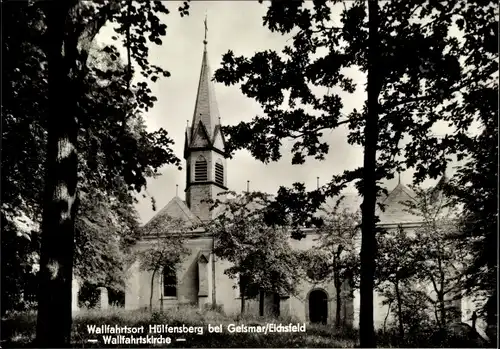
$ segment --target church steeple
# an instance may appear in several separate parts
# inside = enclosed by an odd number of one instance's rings
[[[205,128],[210,138],[213,138],[215,132],[215,128],[220,125],[220,121],[219,112],[216,100],[214,88],[211,78],[207,50],[207,22],[205,17],[205,32],[204,47],[199,82],[196,99],[194,113],[191,126],[191,135],[192,137],[197,127],[201,122]]]
[[[186,133],[185,156],[189,148],[198,147],[202,144],[211,146],[221,153],[225,153],[224,138],[221,131],[220,117],[216,99],[214,87],[211,78],[207,50],[207,20],[205,17],[205,30],[204,47],[199,81],[195,103],[194,113],[190,127],[187,127]]]
[[[205,35],[201,69],[193,116],[191,126],[186,127],[184,154],[186,161],[186,202],[191,211],[205,222],[213,217],[209,209],[210,205],[207,200],[216,200],[218,192],[227,191],[226,182],[226,163],[225,142],[221,127],[219,112],[216,101],[214,87],[211,79],[208,61],[207,46],[207,21],[205,17]]]

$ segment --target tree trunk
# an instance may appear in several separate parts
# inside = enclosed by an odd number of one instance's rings
[[[64,43],[65,25],[70,9],[74,4],[73,0],[47,3],[48,10],[47,19],[47,45],[49,93],[49,114],[47,118],[47,149],[42,228],[36,342],[38,347],[70,347],[72,320],[72,287],[74,244],[74,230],[76,210],[77,186],[77,144],[78,122],[76,115],[76,98],[70,77],[71,67],[65,56],[65,47]]]
[[[434,310],[434,314],[436,322],[437,323],[440,328],[441,326],[441,325],[438,313],[437,304],[435,303],[433,304]]]
[[[241,316],[243,316],[245,312],[246,298],[245,299],[246,289],[247,283],[245,279],[247,277],[240,275],[239,279],[240,293],[240,301],[241,309],[240,307]]]
[[[154,285],[154,280],[157,270],[158,269],[154,269],[152,275],[151,280],[150,301],[150,310],[152,313],[153,309],[153,303]]]
[[[363,196],[361,229],[362,237],[360,259],[361,264],[360,277],[360,321],[359,325],[360,347],[365,348],[376,348],[376,340],[374,326],[374,319],[373,296],[376,249],[375,222],[375,211],[377,192],[376,169],[376,150],[378,142],[378,116],[379,108],[378,101],[381,85],[378,73],[379,69],[378,30],[379,23],[378,14],[378,0],[368,0],[369,23],[368,58],[367,95],[367,108],[365,129],[363,174],[362,189]]]
[[[386,315],[384,319],[383,326],[383,331],[385,335],[386,332],[386,327],[388,318],[390,314],[392,303],[392,299],[390,302],[389,300],[388,309]]]
[[[165,280],[163,275],[162,277],[162,281],[160,289],[160,312],[163,312],[164,308],[164,284]],[[164,275],[164,273],[162,274]]]
[[[105,24],[111,12],[119,7],[118,2],[110,2],[108,10],[91,21],[82,22],[80,6],[85,6],[84,2],[77,0],[46,1],[43,5],[47,11],[47,36],[44,42],[48,63],[49,104],[47,120],[47,147],[40,262],[36,342],[38,347],[70,347],[72,318],[72,288],[75,220],[77,209],[77,187],[78,171],[77,140],[79,125],[77,114],[78,99],[81,94],[81,82],[84,78],[88,53],[91,43],[99,31]]]
[[[342,320],[341,317],[341,308],[342,304],[341,293],[341,287],[342,283],[341,282],[337,276],[334,276],[334,284],[336,292],[336,308],[335,327],[340,329]]]
[[[240,312],[242,316],[244,315],[245,311],[245,298],[244,293],[240,291]]]
[[[446,324],[446,307],[444,298],[444,294],[440,293],[439,292],[437,296],[438,300],[438,304],[440,317],[441,327],[444,328],[445,328]]]
[[[401,293],[400,295],[399,283],[397,280],[394,284],[396,297],[398,313],[399,337],[400,336],[401,341],[404,337],[404,327],[403,323],[402,306]]]

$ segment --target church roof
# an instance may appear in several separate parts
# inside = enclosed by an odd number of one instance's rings
[[[422,218],[412,213],[408,212],[408,208],[405,204],[405,202],[414,200],[416,194],[411,189],[399,182],[398,184],[388,195],[382,202],[383,209],[379,213],[380,224],[414,223],[422,221]]]
[[[189,138],[192,139],[201,122],[205,128],[209,138],[212,140],[214,138],[216,126],[220,127],[219,112],[216,100],[214,87],[212,82],[208,60],[207,50],[205,45],[203,53],[201,70],[194,112]]]
[[[421,218],[408,212],[404,202],[410,200],[414,200],[415,193],[405,185],[399,183],[387,196],[380,196],[377,202],[382,204],[384,208],[382,211],[378,205],[376,210],[380,220],[380,224],[419,223]],[[195,215],[191,211],[187,206],[186,203],[176,195],[172,200],[153,217],[144,227],[146,229],[155,225],[160,224],[163,220],[165,223],[170,219],[174,219],[184,221],[188,227],[197,225],[201,223],[200,219]],[[345,193],[341,195],[343,198],[339,206],[341,209],[345,209],[352,212],[360,211],[360,206],[362,202],[362,197],[355,193]],[[328,211],[332,210],[335,206],[339,197],[328,198],[323,207]],[[246,207],[251,210],[260,208],[260,206],[252,202]]]
[[[413,200],[415,195],[412,190],[403,184],[399,183],[388,195],[381,194],[377,200],[376,214],[379,216],[380,224],[415,223],[421,221],[421,218],[407,211],[407,206],[403,203],[409,200]],[[363,199],[359,194],[347,192],[335,197],[327,198],[322,207],[323,211],[318,211],[317,216],[323,216],[327,212],[331,212],[336,205],[339,199],[342,198],[338,207],[342,210],[344,209],[351,212],[361,212],[361,206]],[[246,207],[251,211],[262,207],[254,202],[250,202]],[[275,197],[270,194],[271,201]],[[380,209],[381,205],[384,209]]]
[[[413,223],[420,222],[421,218],[407,211],[407,206],[403,203],[409,200],[413,200],[415,195],[411,189],[400,183],[386,196],[381,194],[377,200],[376,214],[378,215],[381,224]],[[338,200],[342,197],[341,203],[339,205],[339,209],[345,209],[352,212],[361,212],[361,205],[364,199],[358,193],[342,193],[340,196],[328,198],[322,208],[327,211],[331,211],[336,205]]]
[[[158,213],[145,224],[144,228],[147,229],[160,223],[165,222],[171,219],[182,221],[186,223],[186,226],[190,226],[199,224],[200,222],[199,218],[193,214],[184,201],[177,196],[175,196]]]

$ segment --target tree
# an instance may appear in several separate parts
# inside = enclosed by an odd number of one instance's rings
[[[381,302],[388,307],[384,323],[384,332],[391,334],[391,345],[400,347],[411,346],[425,347],[431,345],[430,334],[435,333],[436,323],[433,319],[433,308],[429,301],[428,291],[418,283],[418,279],[410,278],[399,283],[400,303],[396,302],[396,296],[394,287],[389,286],[382,289],[382,294],[385,299]],[[390,313],[396,314],[392,321],[388,321]],[[400,335],[403,330],[404,338]],[[402,323],[403,329],[399,328]],[[389,330],[386,329],[389,323]]]
[[[274,208],[276,213],[268,216],[278,220],[292,213],[295,224],[317,224],[314,214],[326,196],[337,195],[348,182],[355,181],[364,200],[362,205],[361,290],[360,339],[362,347],[376,347],[373,320],[373,275],[375,268],[375,205],[379,181],[392,178],[397,170],[416,169],[414,178],[417,183],[428,177],[435,178],[445,170],[447,160],[439,155],[443,150],[448,154],[463,154],[464,150],[459,144],[467,127],[477,115],[467,115],[468,108],[458,108],[460,97],[467,95],[466,88],[472,85],[482,86],[498,68],[493,62],[496,32],[495,4],[491,1],[482,2],[479,11],[464,2],[444,3],[389,1],[379,7],[377,1],[344,3],[344,10],[340,11],[340,25],[333,17],[334,8],[327,1],[295,2],[291,5],[272,1],[263,22],[271,31],[292,35],[293,43],[285,47],[281,55],[274,51],[257,52],[251,59],[236,56],[230,51],[223,56],[222,68],[215,72],[215,79],[228,85],[240,83],[242,92],[262,105],[264,113],[251,121],[227,128],[229,150],[249,149],[254,157],[264,162],[276,161],[281,157],[280,146],[284,139],[292,139],[295,143],[291,150],[294,164],[303,163],[308,155],[322,160],[328,151],[328,144],[321,139],[324,131],[344,125],[350,130],[347,142],[364,146],[364,163],[362,168],[346,170],[342,175],[334,175],[331,182],[318,190],[306,193],[304,185],[297,182],[292,189],[280,188]],[[346,74],[345,68],[357,68],[367,75],[367,100],[361,111],[355,110],[343,112],[342,97],[329,91],[354,92],[355,84]],[[432,129],[440,120],[449,121],[456,132],[439,140]],[[465,22],[468,36],[465,43],[449,30],[454,23],[463,28]]]
[[[325,210],[326,215],[324,219],[324,224],[317,230],[320,235],[318,248],[325,253],[321,259],[333,280],[333,282],[336,292],[336,316],[335,321],[336,327],[340,328],[342,324],[341,314],[342,302],[342,288],[346,283],[351,287],[355,286],[356,279],[359,274],[359,260],[358,256],[359,246],[359,214],[350,210],[345,208],[341,209],[340,205],[343,199],[342,196],[332,210]]]
[[[79,100],[86,92],[82,84],[88,73],[87,59],[93,38],[110,19],[118,24],[116,31],[124,34],[128,57],[128,87],[135,91],[136,99],[130,105],[131,109],[143,110],[151,107],[155,99],[150,93],[147,82],[142,81],[132,86],[130,81],[132,76],[131,59],[135,59],[142,71],[144,77],[156,81],[159,74],[169,75],[164,69],[148,64],[145,35],[152,43],[161,44],[160,36],[164,35],[166,26],[160,22],[156,14],[168,12],[161,2],[139,4],[129,1],[124,4],[114,2],[92,3],[73,1],[43,3],[37,2],[18,5],[13,2],[6,5],[13,14],[10,18],[21,23],[18,16],[24,6],[37,15],[35,23],[41,29],[36,37],[39,52],[46,54],[48,74],[48,101],[47,116],[44,122],[47,140],[44,183],[43,206],[42,241],[40,267],[40,290],[38,308],[37,340],[40,346],[69,346],[71,330],[71,283],[73,264],[74,229],[77,207],[78,160],[77,143],[79,129],[87,126],[85,122],[92,118],[83,118],[78,107]],[[148,168],[144,168],[141,163],[122,155],[118,162],[123,163],[114,169],[123,176],[127,184],[138,191],[144,186]],[[116,58],[116,50],[110,45],[106,51]],[[130,113],[125,113],[121,124],[124,129]],[[179,10],[186,15],[187,5]],[[15,33],[11,31],[10,36],[14,37]],[[165,138],[165,132],[159,136]]]
[[[450,198],[443,194],[440,186],[429,189],[413,188],[416,194],[415,200],[406,203],[410,212],[422,218],[422,224],[414,230],[419,254],[417,261],[418,267],[419,279],[431,285],[433,293],[429,294],[429,299],[435,307],[437,311],[436,321],[442,329],[458,314],[452,314],[454,310],[452,303],[461,297],[461,291],[460,287],[465,268],[469,261],[468,251],[458,244],[455,237],[459,229],[459,213]]]
[[[300,280],[300,254],[291,249],[288,241],[289,231],[286,226],[270,225],[266,224],[264,217],[270,199],[268,195],[258,192],[247,192],[238,196],[232,192],[228,192],[229,197],[225,200],[218,199],[212,202],[213,208],[218,215],[206,226],[206,231],[212,234],[214,241],[214,251],[215,255],[233,264],[223,272],[232,279],[238,278],[239,289],[241,300],[241,314],[245,313],[245,303],[247,298],[254,298],[260,291],[283,295],[295,294]]]
[[[93,45],[89,51],[88,74],[83,81],[85,93],[80,97],[79,110],[86,117],[92,115],[92,122],[81,128],[78,136],[80,205],[76,225],[75,275],[94,284],[102,284],[122,290],[123,259],[127,256],[128,249],[137,237],[138,225],[136,212],[133,206],[135,200],[124,179],[124,165],[132,170],[138,160],[145,176],[152,176],[162,164],[179,162],[169,147],[171,143],[163,130],[151,133],[146,132],[140,112],[136,110],[133,115],[129,115],[126,127],[110,127],[121,122],[130,109],[122,98],[129,92],[126,77],[126,66],[102,48]],[[2,122],[3,145],[5,150],[2,160],[2,191],[3,197],[2,216],[17,243],[6,238],[2,240],[3,251],[12,251],[12,259],[2,258],[6,280],[31,280],[32,271],[39,268],[39,254],[41,206],[46,138],[46,125],[44,115],[47,108],[47,70],[46,57],[39,44],[44,29],[43,13],[39,7],[18,2],[8,4],[9,10],[6,18],[6,38],[3,42],[3,49],[9,53],[9,58],[4,63],[4,83],[9,86],[2,101],[2,106],[5,112]],[[30,229],[20,229],[18,224],[20,220],[29,221]],[[114,147],[121,148],[127,146],[128,152],[119,157]],[[34,289],[30,288],[23,291],[23,297],[29,300]],[[33,263],[24,273],[18,273],[27,260]],[[20,292],[19,283],[12,283],[12,292]],[[9,294],[10,299],[19,298],[19,294]],[[3,310],[9,309],[6,301]]]
[[[377,284],[377,289],[382,292],[389,304],[389,309],[393,303],[397,309],[399,337],[403,339],[405,335],[404,329],[403,306],[403,295],[402,288],[412,279],[415,281],[419,266],[418,261],[418,252],[416,249],[417,244],[414,236],[410,236],[408,232],[400,225],[395,232],[388,232],[384,234],[379,234],[378,239],[377,270],[376,274]]]
[[[498,258],[496,246],[498,245],[498,212],[496,207],[498,198],[497,194],[498,168],[498,122],[497,93],[498,87],[495,82],[485,86],[478,86],[476,90],[468,95],[467,105],[461,107],[470,109],[470,113],[477,112],[482,126],[482,132],[477,135],[468,135],[464,134],[462,143],[469,151],[464,165],[459,168],[455,177],[450,181],[445,189],[463,208],[463,218],[457,242],[470,250],[473,260],[466,273],[468,277],[464,281],[464,287],[468,295],[475,295],[482,294],[480,298],[485,298],[484,306],[479,313],[487,319],[487,323],[493,328],[497,323],[497,286]],[[496,338],[496,333],[489,333],[490,338]]]
[[[155,278],[158,272],[167,269],[172,272],[176,272],[181,262],[188,252],[185,246],[186,236],[193,227],[186,224],[186,222],[180,219],[175,219],[165,214],[162,214],[155,217],[143,227],[143,238],[147,246],[137,250],[136,255],[139,261],[141,269],[151,273],[151,277],[150,310],[153,311],[153,295]],[[160,308],[163,312],[163,293],[160,297]]]

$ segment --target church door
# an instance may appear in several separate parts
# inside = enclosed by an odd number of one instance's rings
[[[327,295],[324,291],[320,290],[315,290],[310,293],[309,298],[309,318],[311,323],[319,323],[326,324],[328,315],[328,300]]]

